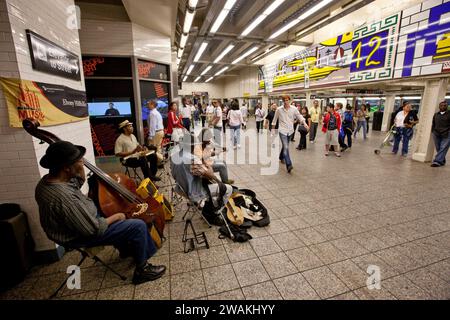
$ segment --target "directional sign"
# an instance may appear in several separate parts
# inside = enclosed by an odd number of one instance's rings
[[[73,53],[29,30],[26,30],[31,56],[33,69],[58,76],[64,77],[70,79],[79,81],[81,80],[80,69],[80,63],[79,56]]]

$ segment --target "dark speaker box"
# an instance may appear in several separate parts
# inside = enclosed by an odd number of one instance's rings
[[[26,215],[21,211],[20,206],[13,204],[2,204],[0,207],[0,255],[2,262],[0,265],[0,289],[5,289],[13,286],[21,282],[25,277],[32,265],[32,260],[34,249],[34,242],[31,235]]]

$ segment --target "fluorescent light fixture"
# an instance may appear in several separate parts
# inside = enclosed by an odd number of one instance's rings
[[[177,57],[180,58],[182,57],[184,49],[183,48],[179,48],[178,51]]]
[[[258,47],[253,47],[253,48],[249,50],[241,56],[232,62],[232,64],[236,64],[254,52],[260,48]]]
[[[270,36],[269,39],[273,39],[276,38],[283,33],[299,23],[300,21],[296,19],[297,20],[294,20],[289,23],[281,28]]]
[[[209,66],[201,73],[201,77],[202,76],[208,72],[212,67],[213,66]]]
[[[273,46],[267,49],[263,52],[255,57],[250,60],[253,61],[260,59],[261,56],[267,54],[275,49],[279,47],[279,45],[274,45],[276,46]]]
[[[190,66],[187,71],[186,75],[190,75],[190,74],[192,71],[195,65],[194,64],[190,65]]]
[[[302,35],[318,25],[324,22],[330,18],[330,17],[328,14],[327,16],[321,19],[305,29],[304,29],[300,31],[296,34],[296,37],[298,37]]]
[[[319,3],[313,7],[308,10],[304,13],[297,19],[302,20],[308,17],[324,7],[333,1],[334,0],[323,0],[323,1]]]
[[[229,67],[228,66],[223,68],[214,75],[217,76],[221,74],[225,71],[229,69]]]
[[[199,76],[193,81],[196,82],[201,79],[201,76]]]
[[[211,77],[209,78],[204,82],[206,83],[212,80],[214,77]]]
[[[220,27],[225,19],[229,12],[235,4],[236,0],[227,0],[224,7],[216,19],[210,31],[211,33],[215,33]]]
[[[243,36],[243,37],[247,35],[263,21],[278,7],[286,0],[275,0],[261,15],[257,18],[242,32],[241,36]]]
[[[214,61],[213,63],[217,63],[222,60],[224,56],[228,54],[235,46],[236,45],[229,45]]]
[[[188,4],[190,8],[195,9],[197,5],[198,1],[199,0],[189,0]]]
[[[185,48],[187,42],[188,36],[188,34],[183,34],[181,35],[180,44],[180,48]]]
[[[183,28],[183,33],[189,33],[190,30],[192,25],[195,14],[195,11],[191,11],[187,10],[186,11]]]
[[[207,42],[203,42],[200,47],[194,59],[194,62],[198,62],[203,53],[208,45],[208,43]]]
[[[188,77],[187,75],[183,78],[183,82],[187,82],[186,81]]]
[[[327,5],[333,1],[334,0],[324,0],[322,1],[306,11],[297,18],[284,26],[278,30],[269,37],[269,39],[272,39],[277,37],[286,31],[290,29],[299,23],[306,18],[313,14]]]

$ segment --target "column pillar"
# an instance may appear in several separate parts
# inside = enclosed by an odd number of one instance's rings
[[[268,95],[264,95],[262,96],[261,97],[262,108],[265,110],[266,110],[266,115],[267,113],[267,112],[269,104],[269,99]]]
[[[309,111],[310,109],[313,105],[313,100],[311,98],[311,91],[307,91],[306,93],[305,91],[305,96],[306,100],[305,105],[308,109]]]
[[[416,136],[413,145],[413,160],[424,162],[428,162],[432,160],[434,150],[434,146],[431,135],[432,120],[435,113],[438,109],[439,102],[444,101],[447,88],[448,78],[442,78],[440,79],[426,81],[424,91],[422,97],[420,111],[418,116],[419,118],[419,123],[415,132]]]
[[[386,96],[386,99],[384,107],[383,117],[381,131],[387,132],[390,128],[389,127],[391,119],[391,115],[394,110],[395,102],[395,96],[394,94],[390,94]]]

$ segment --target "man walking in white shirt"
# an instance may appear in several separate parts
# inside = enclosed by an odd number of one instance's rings
[[[186,130],[190,131],[191,125],[191,114],[192,112],[191,107],[188,103],[187,99],[183,97],[182,101],[182,105],[180,109],[180,111],[182,118],[183,125]]]
[[[278,128],[280,139],[282,143],[282,149],[279,158],[281,162],[286,164],[287,170],[289,174],[293,169],[292,162],[290,158],[289,149],[289,143],[291,136],[294,132],[294,123],[298,121],[306,128],[309,129],[304,117],[300,113],[297,108],[290,105],[290,98],[291,97],[287,96],[282,97],[285,106],[280,107],[276,110],[274,118],[272,121],[272,130],[274,130],[278,121],[280,127]]]

